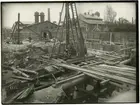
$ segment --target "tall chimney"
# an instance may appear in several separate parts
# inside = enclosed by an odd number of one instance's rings
[[[39,23],[39,12],[35,12],[34,14],[35,18],[35,23]]]
[[[50,8],[48,8],[48,21],[52,21],[50,19]]]
[[[45,16],[43,12],[41,12],[40,15],[40,22],[44,22],[44,18]]]

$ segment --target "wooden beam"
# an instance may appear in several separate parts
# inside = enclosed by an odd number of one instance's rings
[[[132,77],[130,78],[135,80],[136,79],[136,75],[129,73],[118,71],[112,70],[114,69],[111,70],[103,68],[93,67],[89,67],[95,71],[104,73],[108,73],[113,74],[120,75],[121,78],[121,76],[126,77]]]
[[[122,77],[113,75],[102,73],[89,69],[82,68],[72,65],[63,64],[59,64],[58,66],[63,67],[69,70],[71,70],[80,71],[86,73],[84,72],[89,73],[96,75],[100,77],[104,77],[108,79],[112,79],[110,80],[120,82],[122,83],[125,83],[133,85],[136,85],[136,81],[134,80]]]
[[[17,44],[20,44],[20,28],[19,30],[20,26],[19,27],[20,23],[20,13],[18,13],[18,31],[17,29],[18,33],[18,40]]]
[[[19,68],[18,68],[20,71],[33,74],[36,75],[38,74],[36,71],[30,70]]]
[[[72,63],[76,63],[86,61],[92,60],[96,57],[94,56],[90,56],[86,57],[82,57],[71,59],[67,60],[66,62],[70,64]]]
[[[63,80],[56,82],[54,86],[56,87],[56,86],[70,81],[75,80],[78,78],[83,77],[86,75],[82,73],[82,74],[77,75],[72,77],[67,78]]]
[[[33,81],[33,79],[29,78],[27,78],[19,76],[12,76],[12,78],[22,80]]]
[[[83,73],[89,76],[98,80],[104,81],[105,79],[103,77],[99,77],[93,74],[87,73]],[[110,84],[118,87],[123,88],[123,86],[117,83],[110,81],[109,82]]]
[[[70,81],[66,83],[62,84],[62,89],[64,90],[74,86],[81,83],[87,83],[85,81],[87,80],[87,76],[82,76],[78,78]]]
[[[135,74],[136,76],[136,70],[131,70],[131,68],[129,69],[125,69],[122,67],[113,66],[107,65],[97,65],[99,66],[94,66],[100,69],[104,68],[102,69],[104,69],[116,71],[124,73]]]
[[[27,77],[31,77],[30,76],[23,72],[14,67],[11,67],[11,68],[13,71],[13,73],[22,75],[23,76],[29,78]]]

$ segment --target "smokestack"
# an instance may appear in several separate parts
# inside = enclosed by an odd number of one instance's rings
[[[50,19],[50,8],[48,8],[48,21],[52,21]]]
[[[45,16],[43,12],[41,12],[40,15],[40,22],[44,22],[44,18]]]
[[[39,12],[35,12],[34,14],[35,18],[35,23],[39,23]]]

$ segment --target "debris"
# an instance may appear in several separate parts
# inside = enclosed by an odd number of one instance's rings
[[[7,102],[8,103],[14,103],[14,102],[18,97],[19,96],[21,95],[24,90],[22,90],[22,91],[18,93]]]
[[[18,96],[17,100],[21,100],[28,97],[29,95],[29,94],[33,93],[34,87],[34,85],[32,85],[26,89],[22,92],[23,93]]]
[[[128,46],[127,43],[123,41],[115,42],[117,41],[113,32],[106,32],[111,33],[109,36],[109,41],[102,39],[102,35],[97,35],[98,37],[96,39],[96,34],[91,38],[93,32],[95,28],[91,31],[88,25],[86,33],[84,33],[84,38],[83,36],[80,25],[77,11],[75,3],[64,3],[62,7],[61,15],[65,5],[65,17],[63,23],[66,23],[61,25],[61,16],[58,25],[57,29],[53,28],[54,29],[45,30],[40,28],[42,32],[37,32],[19,21],[15,23],[18,25],[17,29],[13,24],[12,39],[14,34],[16,38],[16,32],[17,30],[18,40],[11,40],[15,43],[18,41],[18,44],[12,44],[7,39],[7,43],[3,43],[2,60],[2,76],[6,77],[2,79],[2,87],[5,89],[4,96],[8,95],[7,96],[4,101],[8,102],[8,104],[13,103],[72,103],[82,103],[105,102],[111,98],[123,92],[136,89],[136,50],[132,51],[132,54],[128,51],[136,47]],[[46,39],[49,34],[51,38],[49,41],[45,39],[45,43],[41,41],[38,41],[42,38],[36,38],[38,40],[34,41],[33,34],[28,35],[29,42],[22,41],[22,43],[20,46],[21,41],[19,36],[20,32],[19,25],[24,31],[24,27],[25,28],[36,34]],[[43,17],[39,15],[41,19],[41,25],[43,22]],[[130,63],[130,59],[133,64],[128,65],[124,65]],[[62,29],[62,33],[59,33],[59,28]],[[91,46],[87,49],[85,44]],[[97,27],[97,31],[100,31],[100,27]],[[63,40],[62,36],[66,39],[67,40]],[[67,32],[63,35],[63,31]],[[122,51],[125,54],[121,54]],[[69,16],[72,15],[72,18]],[[125,40],[125,37],[122,38]],[[60,38],[59,40],[58,35]]]
[[[30,76],[19,70],[14,67],[11,67],[11,68],[13,71],[13,73],[21,75],[28,78],[29,76],[30,78]]]

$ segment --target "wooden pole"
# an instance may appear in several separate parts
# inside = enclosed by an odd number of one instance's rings
[[[65,10],[66,8],[65,13],[66,11],[65,15],[66,13],[66,47],[68,47],[69,43],[69,3],[66,3],[65,6]]]
[[[18,40],[17,44],[20,44],[20,31],[19,27],[20,19],[20,13],[18,13],[18,31],[17,29],[18,33]]]

